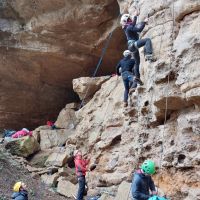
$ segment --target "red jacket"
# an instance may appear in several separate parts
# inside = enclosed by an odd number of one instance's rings
[[[75,157],[74,162],[75,162],[76,174],[78,177],[81,176],[85,176],[86,175],[87,167],[87,166],[89,162],[89,160],[85,160],[80,158],[81,157],[76,156],[78,157]]]
[[[32,136],[32,131],[26,132],[28,131],[20,130],[22,131],[17,131],[16,133],[12,135],[12,138],[18,138],[22,137],[30,135],[28,136]]]

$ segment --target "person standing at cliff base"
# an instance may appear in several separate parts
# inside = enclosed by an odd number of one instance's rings
[[[82,154],[81,150],[77,150],[75,151],[74,152],[74,159],[76,171],[77,179],[78,177],[78,182],[79,186],[77,195],[76,199],[79,200],[83,200],[84,192],[85,192],[86,180],[85,178],[87,169],[87,165],[88,165],[90,160],[88,159],[86,160],[82,158]]]
[[[133,53],[135,60],[135,78],[137,82],[141,85],[143,85],[143,84],[140,78],[140,73],[139,69],[140,65],[140,57],[139,48],[143,47],[144,45],[144,50],[145,60],[152,61],[153,61],[153,52],[151,40],[150,38],[139,39],[139,33],[142,32],[145,27],[146,24],[148,24],[148,18],[138,24],[136,24],[137,20],[137,16],[139,16],[139,12],[137,11],[136,11],[133,18],[132,18],[130,14],[123,14],[121,18],[121,23],[123,31],[124,30],[128,43],[128,49]]]
[[[141,168],[135,172],[133,178],[131,188],[133,200],[147,200],[153,196],[158,194],[157,193],[155,187],[155,185],[151,177],[155,172],[155,163],[151,160],[145,160],[141,166]],[[150,193],[149,191],[151,191],[151,195]]]
[[[136,90],[137,84],[134,80],[134,69],[135,61],[136,60],[132,59],[132,53],[128,50],[127,50],[123,52],[123,54],[124,58],[119,62],[116,68],[116,72],[118,76],[122,75],[122,79],[124,84],[125,91],[124,92],[124,107],[127,107],[128,105],[128,99],[129,91],[132,92]]]
[[[22,182],[19,182],[15,183],[15,184],[13,188],[14,192],[12,195],[12,199],[17,200],[28,200],[28,194],[26,185]]]

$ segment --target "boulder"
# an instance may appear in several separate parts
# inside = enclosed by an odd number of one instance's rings
[[[65,106],[65,108],[63,108],[59,114],[57,119],[55,123],[56,126],[60,128],[71,129],[73,129],[77,123],[76,117],[75,114],[75,110],[78,109],[78,104],[74,103],[70,103]]]
[[[95,78],[87,77],[83,77],[75,79],[73,79],[73,87],[74,91],[78,94],[81,100],[83,100],[83,99],[87,101],[92,98],[92,97],[98,89],[99,90],[102,84],[109,79],[109,76],[105,76],[101,77],[93,77]]]
[[[42,182],[46,185],[50,187],[55,187],[57,185],[57,181],[59,177],[60,176],[56,173],[57,174],[50,175],[44,174],[41,176]]]
[[[48,158],[45,163],[46,166],[57,166],[61,167],[66,164],[67,160],[70,156],[68,153],[68,152],[63,151],[63,149],[62,148],[58,148],[61,149],[56,151],[58,152],[53,152]]]
[[[72,197],[74,196],[72,195],[76,195],[77,190],[77,186],[66,180],[64,179],[60,179],[62,180],[59,180],[57,188],[57,192],[62,195],[69,198]]]
[[[27,157],[39,151],[40,150],[40,146],[39,144],[34,137],[28,136],[27,136],[20,138],[16,139],[12,139],[12,140],[6,143],[5,148],[9,150],[12,154],[24,157]]]
[[[131,190],[130,192],[131,187],[131,183],[129,183],[125,181],[123,181],[119,186],[117,193],[117,197],[116,195],[115,200],[129,199],[130,196],[131,198]]]
[[[50,148],[57,146],[64,145],[68,137],[74,133],[74,130],[68,129],[59,129],[57,130],[41,130],[40,133],[40,146],[42,150]]]

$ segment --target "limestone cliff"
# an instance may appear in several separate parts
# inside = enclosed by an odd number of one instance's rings
[[[0,93],[1,97],[0,102],[0,128],[10,128],[35,127],[43,123],[48,119],[54,119],[60,110],[66,103],[78,99],[72,89],[72,79],[82,76],[90,76],[92,73],[99,58],[102,48],[109,33],[114,29],[114,37],[110,44],[109,49],[103,63],[104,67],[100,69],[99,74],[106,74],[111,72],[117,61],[124,45],[124,38],[120,28],[116,29],[115,21],[119,13],[119,7],[117,1],[113,0],[104,0],[100,1],[86,0],[5,0],[0,0],[0,66],[1,84]],[[117,37],[117,43],[114,41]]]
[[[174,0],[162,1],[154,0],[148,1],[140,0],[138,5],[141,11],[139,21],[145,18],[148,13],[150,19],[149,24],[143,32],[142,37],[148,37],[152,39],[156,61],[152,63],[145,63],[141,49],[141,78],[144,82],[144,86],[138,88],[130,97],[129,107],[125,109],[122,104],[123,88],[121,78],[113,77],[105,81],[87,104],[79,110],[74,109],[74,105],[67,105],[60,114],[57,123],[66,130],[42,130],[44,126],[37,129],[34,135],[38,140],[42,149],[55,147],[59,145],[64,146],[51,149],[51,154],[45,164],[46,166],[50,165],[58,171],[42,179],[49,185],[58,184],[58,193],[69,197],[71,193],[63,188],[70,187],[74,192],[76,181],[72,175],[73,164],[71,154],[75,148],[82,149],[91,159],[91,163],[97,163],[97,168],[89,174],[89,193],[103,193],[101,200],[124,200],[128,198],[131,177],[134,170],[147,158],[153,159],[158,166],[157,173],[153,178],[161,194],[165,194],[173,200],[198,200],[200,195],[200,129],[199,125],[200,121],[199,107],[200,103],[200,72],[197,67],[200,62],[199,46],[200,38],[200,2],[196,0]],[[119,1],[121,12],[133,11],[132,1]],[[81,97],[87,89],[80,78],[80,85],[76,79],[76,87]],[[59,139],[61,133],[66,136],[63,140]],[[109,4],[117,1],[100,1]],[[89,2],[97,3],[97,1],[82,1],[85,4]],[[88,79],[88,86],[95,81]],[[109,56],[113,50],[111,44]],[[48,171],[43,170],[40,174],[44,174]],[[124,33],[119,29],[121,37]],[[117,16],[117,11],[113,17]],[[64,139],[65,144],[61,143]]]
[[[154,51],[157,61],[149,64],[142,59],[141,67],[142,79],[144,82],[144,87],[139,87],[135,93],[130,97],[130,106],[124,110],[122,103],[123,86],[120,79],[112,78],[102,85],[101,89],[97,92],[89,103],[76,113],[77,117],[80,121],[76,129],[76,134],[72,136],[67,142],[67,144],[73,144],[87,152],[98,165],[97,169],[90,174],[91,185],[95,188],[98,186],[111,186],[120,184],[124,180],[130,180],[132,171],[146,158],[154,159],[160,168],[154,178],[161,193],[165,193],[169,197],[174,200],[182,199],[189,200],[199,199],[200,191],[200,183],[199,179],[200,139],[199,123],[200,117],[199,112],[200,98],[199,93],[200,87],[200,74],[198,68],[200,62],[199,49],[199,44],[200,40],[199,33],[200,29],[199,25],[200,21],[199,13],[200,9],[200,1],[144,1],[142,0],[138,2],[141,10],[140,21],[148,14],[150,18],[149,25],[145,29],[142,37],[150,37],[153,43]],[[121,1],[121,10],[128,10],[132,13],[132,6],[129,2]]]

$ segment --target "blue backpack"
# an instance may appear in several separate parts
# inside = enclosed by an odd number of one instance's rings
[[[165,197],[154,196],[148,199],[149,200],[169,200],[165,198],[163,198]]]

